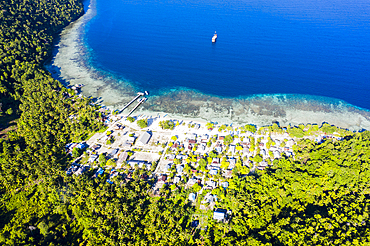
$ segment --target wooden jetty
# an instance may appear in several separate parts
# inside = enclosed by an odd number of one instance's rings
[[[128,107],[136,100],[142,96],[150,94],[146,91],[144,93],[142,92],[138,92],[137,95],[138,96],[136,96],[127,104],[118,112],[121,113]]]
[[[139,103],[133,108],[127,116],[127,117],[131,115],[139,106],[147,100],[147,98],[143,97],[145,98],[139,99]]]

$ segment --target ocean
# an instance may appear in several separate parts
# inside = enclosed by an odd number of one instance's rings
[[[97,69],[105,71],[119,79],[128,81],[138,90],[147,90],[156,95],[172,89],[188,89],[211,95],[223,97],[241,97],[259,94],[297,94],[321,96],[339,99],[359,107],[370,109],[370,1],[332,0],[327,1],[317,0],[306,1],[296,0],[264,0],[260,1],[240,0],[221,1],[217,0],[163,0],[159,1],[137,0],[96,0],[96,16],[88,23],[85,36],[85,43],[90,51],[90,64]],[[218,37],[217,42],[212,44],[211,39],[216,30]]]

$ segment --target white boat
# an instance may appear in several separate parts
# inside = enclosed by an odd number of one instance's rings
[[[212,43],[215,43],[217,39],[217,36],[218,38],[216,31],[212,38]]]

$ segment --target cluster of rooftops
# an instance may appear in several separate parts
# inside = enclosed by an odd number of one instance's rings
[[[216,135],[213,128],[204,130],[201,124],[194,124],[187,134],[174,130],[172,136],[156,142],[157,146],[163,144],[163,149],[155,171],[150,174],[154,193],[164,186],[183,185],[187,188],[193,187],[197,184],[201,190],[197,192],[191,192],[188,197],[189,201],[195,204],[200,194],[207,193],[200,202],[199,208],[203,210],[213,209],[214,220],[227,222],[232,213],[225,209],[216,207],[218,199],[216,195],[212,195],[211,191],[219,187],[225,189],[229,187],[228,179],[233,177],[233,171],[236,165],[242,165],[252,172],[265,169],[272,165],[272,160],[279,159],[283,155],[294,157],[293,147],[296,143],[288,134],[274,135],[263,135],[246,131],[219,131]],[[162,132],[150,131],[141,131],[139,137],[130,134],[120,146],[115,148],[108,148],[110,152],[106,154],[107,159],[112,159],[116,164],[116,168],[108,167],[109,176],[106,181],[113,184],[115,176],[124,175],[117,170],[124,168],[152,170],[152,161],[143,160],[130,158],[133,146],[141,146],[143,151],[150,149],[149,143],[154,136],[157,140]],[[90,146],[86,142],[76,143],[71,143],[66,146],[66,151],[71,154],[74,148],[87,151],[89,155],[86,163],[80,163],[75,162],[65,171],[69,175],[80,175],[94,165],[96,170],[91,178],[95,178],[104,173],[104,168],[96,166],[99,158],[98,153],[101,147],[108,147],[103,143],[111,137],[113,132],[125,129],[125,124],[114,123],[112,130],[99,139],[101,144],[94,143]],[[206,160],[206,165],[199,169],[201,159]],[[256,162],[254,158],[257,154],[261,157],[261,161]],[[317,142],[323,141],[323,137],[316,139]],[[128,179],[131,174],[127,174]]]

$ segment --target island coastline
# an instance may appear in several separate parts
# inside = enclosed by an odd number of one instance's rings
[[[336,99],[305,95],[288,95],[284,94],[262,95],[252,95],[248,97],[232,98],[223,98],[198,92],[184,88],[177,88],[162,92],[156,95],[150,96],[148,101],[141,106],[135,113],[152,117],[161,114],[172,118],[206,122],[210,121],[225,124],[235,123],[240,125],[250,123],[260,126],[270,125],[274,122],[280,122],[281,125],[316,124],[320,125],[324,122],[351,130],[370,129],[370,112]],[[98,103],[107,107],[112,110],[120,109],[136,94],[137,90],[130,82],[118,79],[109,74],[95,69],[88,62],[89,51],[84,43],[84,31],[91,19],[96,15],[95,0],[91,0],[89,7],[85,14],[61,31],[59,42],[53,52],[53,57],[46,67],[51,73],[54,78],[60,80],[64,85],[85,84],[81,91],[83,96],[92,97]],[[333,103],[326,103],[329,99]]]

